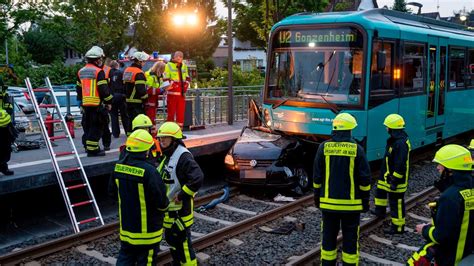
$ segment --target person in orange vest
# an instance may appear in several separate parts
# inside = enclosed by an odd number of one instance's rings
[[[165,63],[161,62],[156,62],[150,69],[150,70],[145,72],[147,89],[148,99],[145,105],[145,113],[150,119],[153,125],[153,128],[151,134],[156,136],[156,115],[158,104],[158,96],[162,94],[164,90],[161,87],[163,83],[162,75],[164,71],[165,67]]]
[[[87,62],[85,66],[78,71],[76,89],[78,101],[82,102],[81,106],[83,110],[82,122],[84,131],[83,141],[88,156],[104,156],[105,152],[100,150],[99,140],[102,136],[105,122],[104,115],[111,107],[111,101],[113,97],[110,93],[107,80],[106,80],[104,71],[102,69],[102,64],[103,50],[97,46],[93,46],[85,55]]]
[[[188,74],[188,69],[187,65],[183,63],[183,53],[180,51],[176,51],[173,55],[172,60],[166,64],[165,70],[163,74],[163,81],[169,81],[171,85],[167,91],[167,104],[168,112],[167,121],[175,121],[182,129],[184,124],[185,102],[185,94],[189,86],[190,82],[190,78]]]
[[[123,81],[125,85],[127,109],[129,117],[129,123],[127,129],[127,136],[132,132],[132,127],[131,122],[136,116],[140,114],[144,114],[144,103],[147,99],[148,95],[146,91],[146,80],[144,72],[142,70],[146,60],[149,58],[149,55],[144,52],[135,52],[132,57],[133,63],[128,67],[124,70]]]

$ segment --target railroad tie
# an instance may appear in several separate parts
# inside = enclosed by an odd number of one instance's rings
[[[407,216],[410,216],[412,218],[425,222],[431,223],[431,219],[423,216],[420,216],[411,212],[409,212],[408,211]]]
[[[376,242],[388,245],[407,250],[412,251],[418,251],[419,249],[419,247],[410,246],[405,244],[398,243],[395,245],[394,246],[393,241],[388,239],[384,238],[371,234],[369,237]]]
[[[117,261],[117,259],[112,257],[106,257],[101,253],[95,250],[88,250],[88,249],[87,245],[81,245],[77,247],[76,246],[76,250],[81,253],[94,258],[103,262],[110,263],[110,264],[115,265]]]
[[[383,265],[400,266],[404,266],[404,264],[388,260],[374,256],[364,252],[359,252],[361,258],[364,258],[371,261],[382,264]]]
[[[215,218],[205,215],[202,214],[197,212],[194,212],[194,216],[199,219],[211,222],[219,223],[227,226],[234,225],[235,223],[235,222],[223,220],[221,219]]]

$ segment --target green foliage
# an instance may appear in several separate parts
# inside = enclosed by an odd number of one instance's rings
[[[409,10],[406,6],[406,1],[404,0],[395,0],[392,9],[398,11],[404,12],[408,12]]]
[[[49,65],[44,65],[39,67],[33,68],[24,69],[25,71],[24,73],[22,68],[18,73],[22,80],[27,77],[29,77],[33,86],[34,87],[45,86],[44,78],[48,76],[52,84],[75,84],[77,80],[77,72],[84,65],[79,65],[65,66],[61,61],[57,61]]]
[[[258,70],[248,71],[242,71],[239,66],[234,65],[232,75],[233,73],[233,86],[239,86],[262,85],[264,82],[264,78]],[[207,81],[201,79],[198,83],[198,88],[228,87],[228,70],[223,68],[216,68],[211,71],[212,78]]]
[[[0,44],[4,42],[6,38],[10,38],[18,31],[20,27],[23,23],[38,20],[41,16],[41,8],[38,4],[32,3],[26,4],[25,1],[20,1],[0,0]]]
[[[236,15],[236,19],[233,20],[234,30],[238,39],[244,41],[249,41],[256,46],[265,48],[268,42],[268,39],[271,28],[275,23],[290,15],[302,12],[321,12],[327,5],[329,0],[290,0],[286,1],[278,0],[249,0],[242,4],[241,1],[234,0],[233,5]]]
[[[26,32],[23,36],[23,41],[26,46],[28,53],[32,54],[32,59],[36,62],[40,64],[49,64],[56,60],[64,60],[64,44],[61,39],[53,32],[46,30],[42,30],[38,27],[35,27]]]
[[[338,12],[341,11],[345,11],[349,10],[352,6],[352,4],[348,2],[343,1],[345,2],[340,2],[335,5],[334,10],[334,11]]]

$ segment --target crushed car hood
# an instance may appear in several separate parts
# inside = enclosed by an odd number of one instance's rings
[[[241,135],[235,144],[232,152],[233,156],[237,159],[245,159],[268,160],[274,160],[278,159],[281,154],[283,149],[287,147],[293,141],[283,138],[279,135],[269,133],[250,129],[251,128],[246,128]]]

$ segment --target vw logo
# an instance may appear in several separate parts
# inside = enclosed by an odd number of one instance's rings
[[[255,167],[257,165],[257,161],[255,160],[251,160],[249,164],[250,164],[251,167]]]

